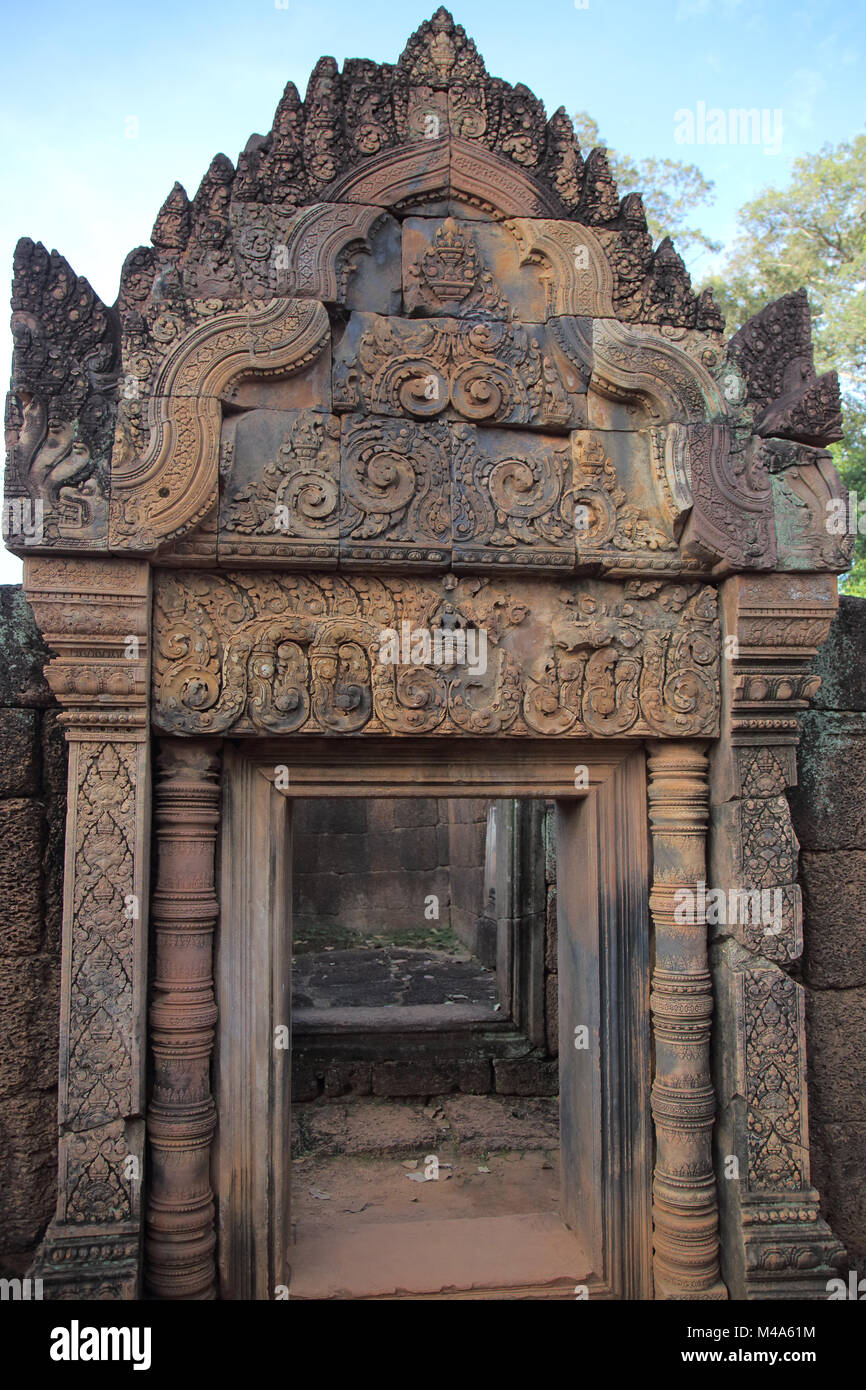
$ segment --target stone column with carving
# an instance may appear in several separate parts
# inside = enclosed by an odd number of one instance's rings
[[[796,780],[796,750],[800,734],[798,718],[821,681],[809,668],[825,637],[838,603],[835,575],[792,574],[731,577],[721,586],[724,626],[723,735],[713,754],[712,797],[711,884],[720,905],[708,915],[720,1044],[716,1053],[716,1080],[720,1101],[717,1149],[726,1279],[733,1297],[767,1299],[826,1297],[826,1285],[845,1253],[819,1214],[819,1198],[810,1181],[803,989],[795,969],[803,947],[801,898],[797,880],[798,849],[785,792]]]
[[[141,1196],[144,1173],[144,1073],[146,977],[147,845],[149,830],[148,706],[150,597],[148,564],[139,561],[40,557],[25,560],[24,589],[50,651],[55,653],[45,672],[61,707],[69,750],[62,956],[57,1209],[39,1252],[36,1269],[48,1298],[126,1299],[140,1296]]]
[[[710,1070],[710,1038],[713,1003],[707,956],[706,928],[697,911],[698,887],[705,875],[705,841],[708,807],[706,744],[664,742],[651,747],[649,755],[649,809],[653,848],[653,879],[650,902],[655,934],[655,955],[651,999],[655,1061],[652,1101],[657,1147],[653,1187],[654,1269],[655,1297],[673,1299],[723,1299],[728,1295],[720,1279],[717,1194],[712,1158],[712,1131],[716,1106]]]
[[[152,911],[156,951],[150,1022],[153,1068],[152,1096],[148,1112],[148,1135],[151,1169],[147,1208],[145,1263],[147,1292],[164,1299],[211,1299],[216,1296],[214,1199],[210,1175],[210,1150],[216,1123],[216,1107],[211,1091],[210,1070],[217,1013],[213,981],[213,941],[218,909],[215,884],[215,848],[219,817],[219,746],[202,741],[161,740],[155,794],[156,875]]]

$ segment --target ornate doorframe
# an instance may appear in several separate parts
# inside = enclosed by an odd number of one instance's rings
[[[222,924],[218,948],[217,993],[226,1032],[218,1032],[217,1105],[221,1117],[214,1162],[221,1297],[273,1299],[276,1284],[288,1285],[289,1054],[274,1047],[275,1028],[289,1025],[289,952],[285,926],[291,916],[288,832],[293,797],[480,795],[554,797],[559,807],[558,838],[563,1215],[587,1240],[595,1273],[590,1297],[651,1297],[649,933],[645,758],[640,747],[471,740],[450,756],[422,742],[352,744],[300,739],[287,744],[246,742],[226,745],[223,759]],[[574,1033],[579,1024],[590,1028],[591,1046],[575,1052]],[[575,763],[588,768],[589,791],[575,790]],[[276,793],[273,783],[288,769],[288,788]]]

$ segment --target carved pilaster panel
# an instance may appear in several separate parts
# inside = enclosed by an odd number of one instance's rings
[[[677,909],[680,894],[695,893],[705,874],[705,829],[708,816],[705,744],[665,744],[649,753],[649,805],[654,867],[650,904],[655,932],[655,957],[651,1001],[655,1058],[652,1106],[657,1142],[653,1195],[655,1293],[659,1299],[727,1298],[719,1273],[718,1207],[711,1144],[716,1104],[708,1059],[713,1005],[704,922],[695,919],[684,923]]]
[[[69,744],[69,759],[62,959],[59,1095],[59,1167],[57,1211],[39,1254],[39,1269],[51,1297],[131,1298],[139,1292],[141,1196],[144,1173],[144,1027],[149,767],[147,736],[150,589],[148,567],[140,562],[31,558],[25,565],[25,588],[48,646],[55,654],[45,671],[61,706]]]
[[[803,943],[801,894],[797,881],[798,848],[784,791],[796,778],[797,719],[820,684],[809,668],[837,606],[836,584],[830,576],[769,575],[732,577],[722,589],[728,659],[724,663],[724,740],[715,754],[712,881],[728,911],[710,918],[720,1023],[719,1073],[724,1113],[718,1143],[727,1166],[736,1158],[737,1173],[721,1185],[732,1283],[738,1297],[778,1299],[826,1296],[826,1284],[844,1253],[819,1214],[819,1201],[810,1179],[803,989],[784,969],[800,957]],[[742,910],[750,900],[759,910]]]
[[[215,1297],[215,1249],[214,1202],[210,1181],[210,1148],[217,1116],[210,1088],[210,1067],[216,1017],[213,977],[213,936],[217,915],[214,860],[220,796],[218,751],[203,743],[163,742],[154,797],[157,869],[152,906],[156,951],[150,1024],[154,1084],[148,1114],[148,1136],[152,1171],[148,1198],[145,1261],[146,1284],[153,1296],[166,1299],[209,1299]]]

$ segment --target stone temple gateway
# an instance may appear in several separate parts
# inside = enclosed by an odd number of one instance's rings
[[[473,42],[442,8],[412,36],[396,64],[320,59],[303,100],[288,85],[268,136],[253,136],[235,166],[218,154],[191,202],[177,183],[157,216],[151,243],[126,258],[117,305],[108,308],[58,254],[24,239],[16,250],[6,506],[10,546],[25,557],[25,592],[52,657],[47,672],[68,738],[69,790],[64,888],[57,1207],[36,1266],[50,1298],[269,1298],[289,1277],[289,1053],[273,1049],[274,1029],[290,1023],[291,811],[295,797],[539,797],[557,806],[562,1218],[582,1233],[597,1298],[820,1298],[844,1259],[811,1180],[803,995],[793,968],[804,946],[796,844],[784,790],[795,781],[799,718],[820,686],[810,667],[830,625],[850,551],[825,528],[826,501],[843,493],[825,446],[842,437],[837,379],[815,373],[804,292],[774,302],[728,341],[712,297],[695,293],[671,243],[652,248],[639,195],[619,199],[603,151],[581,154],[563,109],[549,118],[530,90],[489,76]],[[383,633],[407,631],[484,644],[485,662],[383,660]],[[772,893],[779,913],[711,924],[702,893]],[[42,519],[27,540],[13,518]]]

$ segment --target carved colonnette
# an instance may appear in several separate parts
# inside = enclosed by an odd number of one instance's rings
[[[144,1177],[145,948],[148,901],[149,781],[148,743],[150,579],[148,564],[138,561],[31,557],[25,565],[25,591],[53,657],[45,672],[61,707],[69,749],[61,998],[58,1206],[37,1261],[48,1297],[134,1298],[140,1291],[142,1193]]]
[[[697,917],[684,923],[677,909],[680,894],[694,892],[705,873],[705,843],[708,793],[706,743],[681,742],[650,746],[648,795],[654,866],[650,906],[656,936],[651,1002],[655,1056],[652,1107],[657,1146],[653,1185],[654,1277],[656,1298],[723,1299],[728,1295],[719,1273],[718,1207],[711,1144],[716,1105],[709,1058],[713,1001],[704,922]]]
[[[726,1279],[735,1297],[766,1299],[821,1297],[845,1252],[820,1216],[818,1193],[811,1186],[803,992],[795,967],[803,947],[801,894],[797,881],[798,848],[784,791],[796,781],[796,750],[800,734],[798,718],[821,682],[809,669],[839,602],[832,575],[732,576],[721,589],[727,659],[723,664],[723,732],[714,754],[711,883],[725,893],[726,912],[708,913],[718,1017],[717,1081],[721,1110],[716,1146],[722,1203]],[[731,908],[731,890],[752,895],[749,909]]]
[[[147,1122],[152,1167],[147,1204],[146,1257],[147,1288],[152,1296],[165,1299],[210,1299],[215,1297],[214,1254],[216,1243],[213,1195],[210,1176],[211,1144],[216,1124],[216,1109],[211,1090],[210,1067],[217,1013],[213,981],[213,940],[218,911],[215,884],[215,853],[220,801],[220,748],[197,742],[162,741],[159,750],[154,802],[156,874],[152,905],[155,951],[150,1027],[153,1062],[153,1080]]]

